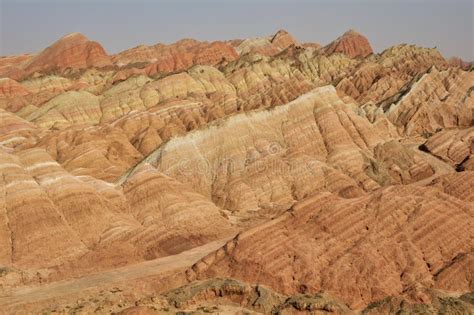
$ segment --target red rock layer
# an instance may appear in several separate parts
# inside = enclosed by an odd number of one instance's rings
[[[23,86],[16,81],[8,78],[4,78],[0,79],[0,99],[7,98],[21,97],[29,94],[29,91]]]
[[[342,53],[352,58],[359,57],[365,57],[373,53],[372,48],[367,38],[359,33],[353,30],[349,30],[340,37],[323,48],[323,49],[326,54],[338,53]]]
[[[139,46],[122,52],[112,57],[114,63],[121,66],[132,64],[141,68],[140,63],[147,64],[146,68],[146,72],[150,75],[162,72],[171,72],[186,69],[194,65],[215,65],[224,62],[228,62],[236,59],[238,55],[232,46],[223,42],[201,42],[190,39],[182,40],[170,45],[159,44],[152,46]]]
[[[109,57],[103,48],[98,42],[90,41],[83,35],[78,33],[73,33],[63,37],[52,45],[41,52],[30,60],[24,69],[26,73],[43,72],[47,72],[52,70],[56,70],[61,72],[67,69],[83,69],[91,67],[96,67],[98,68],[112,65]]]
[[[341,298],[355,308],[361,308],[369,303],[387,296],[403,296],[412,301],[430,303],[430,297],[424,293],[424,288],[430,287],[464,292],[472,289],[472,274],[468,266],[473,263],[473,254],[470,240],[473,236],[472,221],[473,209],[470,204],[440,192],[436,189],[411,186],[393,186],[368,195],[348,200],[339,198],[332,194],[320,194],[297,203],[288,213],[263,225],[243,233],[214,254],[209,255],[187,272],[189,278],[201,277],[226,276],[271,286],[278,291],[286,293],[327,291]]]
[[[298,42],[286,31],[284,30],[278,30],[270,41],[273,45],[281,50],[283,50],[287,48],[292,45],[297,45]]]
[[[24,76],[24,72],[22,69],[22,65],[26,64],[32,57],[32,55],[28,55],[24,55],[12,56],[8,56],[0,57],[0,78],[7,77],[15,80],[19,79]]]

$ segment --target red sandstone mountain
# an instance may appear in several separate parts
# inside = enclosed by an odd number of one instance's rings
[[[53,70],[63,71],[67,69],[83,69],[93,67],[99,68],[111,65],[110,58],[100,44],[94,41],[90,41],[83,35],[79,33],[73,33],[65,36],[32,58],[24,68],[27,73],[42,72]]]
[[[343,35],[323,48],[326,54],[338,53],[343,53],[352,58],[357,57],[365,57],[373,53],[372,48],[367,38],[361,34],[356,31],[351,29],[343,34]]]
[[[270,40],[273,45],[281,49],[284,49],[292,45],[296,45],[298,43],[287,31],[283,30],[279,30],[275,34],[271,40]]]
[[[0,57],[0,188],[0,309],[8,313],[174,313],[182,311],[236,313],[310,313],[365,314],[426,313],[467,314],[473,309],[472,296],[474,169],[474,72],[465,70],[459,62],[447,62],[437,50],[401,44],[374,55],[366,38],[351,30],[323,49],[314,44],[300,44],[285,30],[272,36],[209,43],[187,39],[169,45],[139,46],[109,57],[101,46],[79,34],[67,35],[37,55]]]
[[[122,52],[112,57],[113,62],[119,66],[141,63],[147,64],[145,71],[151,75],[161,72],[168,72],[182,70],[190,67],[194,65],[216,65],[222,62],[229,62],[235,60],[238,55],[233,47],[223,42],[202,42],[190,39],[185,39],[170,45],[158,44],[151,46],[139,46]]]
[[[0,58],[0,77],[8,77],[14,79],[22,79],[36,72],[49,73],[52,71],[61,73],[68,69],[76,70],[90,68],[99,68],[112,65],[110,58],[100,44],[96,42],[88,40],[85,36],[79,33],[73,33],[63,37],[36,55],[28,55],[4,57]]]

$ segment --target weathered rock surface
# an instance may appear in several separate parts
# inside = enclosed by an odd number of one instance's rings
[[[348,200],[332,194],[319,194],[295,204],[292,210],[267,224],[241,234],[219,251],[194,266],[188,273],[191,279],[197,277],[229,276],[246,281],[262,283],[284,293],[328,291],[347,302],[354,308],[360,308],[388,296],[402,296],[413,302],[431,303],[431,298],[423,288],[434,288],[462,292],[472,290],[472,271],[470,267],[473,255],[471,246],[473,209],[471,204],[442,193],[435,189],[410,186],[392,186],[366,196]]]
[[[24,120],[17,116],[9,112],[0,109],[0,148],[7,149],[7,148],[11,149],[18,145],[23,145],[28,144],[33,145],[35,144],[40,133],[37,127],[33,124],[29,122]]]
[[[316,192],[329,191],[348,197],[360,196],[365,191],[372,191],[382,186],[399,183],[407,184],[433,175],[434,170],[420,154],[396,141],[385,141],[397,133],[382,124],[373,125],[366,119],[358,115],[358,107],[352,103],[347,104],[339,98],[334,88],[329,86],[313,90],[290,103],[273,109],[238,115],[182,137],[173,138],[148,156],[144,161],[155,165],[157,169],[182,182],[186,182],[196,191],[213,200],[217,205],[238,213],[258,210],[273,213],[288,209],[293,202]],[[318,181],[313,181],[313,177],[322,178]]]
[[[431,137],[422,145],[422,149],[445,161],[455,167],[457,171],[474,170],[474,128],[470,128],[457,130],[444,130],[437,133]]]
[[[415,134],[432,133],[443,128],[464,127],[474,126],[474,93],[472,93],[474,85],[474,72],[467,72],[457,69],[452,69],[444,71],[438,71],[435,67],[412,85],[409,91],[394,103],[389,106],[387,110],[387,116],[395,125],[401,127],[408,134]]]
[[[127,263],[170,254],[223,236],[232,231],[220,209],[200,195],[190,190],[182,184],[155,171],[138,171],[121,187],[86,176],[74,176],[67,172],[43,150],[31,149],[14,154],[1,151],[1,193],[0,205],[1,221],[0,231],[2,246],[0,264],[26,268],[50,267],[65,264],[65,271],[75,265],[74,272],[81,270],[94,270],[120,263]],[[120,247],[120,257],[114,253]]]
[[[65,312],[106,313],[115,313],[123,315],[150,314],[202,313],[237,314],[334,314],[348,315],[359,314],[398,314],[404,312],[430,314],[469,314],[472,307],[472,293],[449,295],[437,290],[427,290],[427,294],[432,298],[432,303],[412,303],[399,297],[388,297],[370,304],[366,308],[354,311],[350,309],[341,301],[326,292],[320,292],[312,294],[304,294],[286,295],[275,292],[271,288],[258,284],[252,285],[238,280],[226,278],[214,278],[202,281],[197,281],[169,290],[164,290],[159,294],[155,293],[143,298],[138,298],[128,290],[127,285],[105,288],[93,295],[85,296],[69,302],[65,305],[58,305],[53,302],[40,307],[30,309],[42,313],[57,312],[61,313]]]

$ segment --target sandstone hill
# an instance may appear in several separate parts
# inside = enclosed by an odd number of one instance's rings
[[[324,47],[315,43],[300,43],[287,31],[283,30],[264,37],[209,42],[185,39],[172,44],[141,45],[110,56],[101,45],[76,32],[62,38],[37,54],[0,57],[0,311],[34,313],[65,312],[143,314],[186,312],[356,314],[404,313],[469,314],[473,310],[474,162],[474,74],[470,66],[457,59],[446,60],[436,49],[399,44],[376,54],[366,37],[351,29]]]
[[[352,58],[359,57],[366,57],[374,52],[367,38],[361,34],[356,31],[351,29],[338,38],[334,41],[324,47],[324,51],[328,54],[337,53],[342,53],[347,55]]]

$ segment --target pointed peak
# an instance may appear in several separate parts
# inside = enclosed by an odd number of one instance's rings
[[[293,44],[296,44],[297,42],[291,34],[285,30],[281,29],[274,34],[270,40],[270,42],[279,46],[281,46],[281,48],[285,48]]]
[[[77,32],[73,32],[73,33],[68,34],[60,38],[58,41],[78,41],[82,42],[83,41],[89,41],[89,40],[86,36],[81,33]]]
[[[352,29],[347,30],[342,36],[363,36],[362,34],[354,29],[350,28]]]
[[[270,41],[272,42],[280,38],[287,38],[285,37],[293,38],[289,32],[283,29],[279,29],[272,37],[271,35],[271,39]]]
[[[275,34],[274,36],[284,35],[288,35],[289,33],[289,32],[283,29],[279,29]]]

